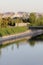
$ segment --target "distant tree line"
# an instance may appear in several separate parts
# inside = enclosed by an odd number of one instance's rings
[[[43,26],[43,16],[41,15],[38,16],[34,13],[30,13],[29,17],[27,18],[21,18],[17,17],[13,18],[8,17],[4,18],[0,18],[0,27],[4,27],[11,26],[15,26],[15,23],[19,23],[24,22],[25,23],[29,22],[31,26]]]
[[[7,17],[9,18],[0,18],[0,27],[4,27],[11,26],[15,26],[15,23],[19,23],[24,21],[23,20],[19,18],[13,18]]]
[[[34,13],[30,13],[29,20],[31,26],[43,26],[43,16],[41,15],[37,15]]]

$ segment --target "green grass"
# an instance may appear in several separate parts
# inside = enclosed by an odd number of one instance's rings
[[[0,37],[3,36],[14,34],[24,32],[27,30],[27,27],[8,27],[4,28],[0,28]]]

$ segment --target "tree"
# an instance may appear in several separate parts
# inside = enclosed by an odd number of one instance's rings
[[[43,26],[43,16],[41,15],[39,16],[38,14],[38,18],[35,13],[30,13],[29,19],[30,21],[30,25],[33,26]]]
[[[7,18],[2,18],[1,23],[1,27],[7,27],[8,23],[8,22]]]
[[[39,26],[43,26],[43,16],[41,16],[38,18],[39,22],[37,22]]]
[[[34,26],[34,24],[36,21],[36,14],[34,13],[30,13],[29,20],[32,26],[33,24]]]
[[[0,28],[1,26],[2,18],[0,18]]]

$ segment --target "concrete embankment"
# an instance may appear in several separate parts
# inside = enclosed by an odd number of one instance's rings
[[[28,30],[28,31],[17,34],[6,36],[0,37],[0,44],[2,45],[16,41],[23,39],[27,39],[25,38],[31,39],[29,38],[33,37],[43,34],[43,30]]]
[[[4,45],[5,44],[16,41],[23,39],[29,38],[30,40],[31,36],[30,37],[31,30],[26,30],[28,31],[17,34],[6,36],[0,37],[0,44]]]

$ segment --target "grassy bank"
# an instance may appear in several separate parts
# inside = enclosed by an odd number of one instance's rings
[[[25,32],[27,29],[27,27],[7,27],[5,28],[0,28],[0,37],[3,36],[10,35],[18,33]]]

